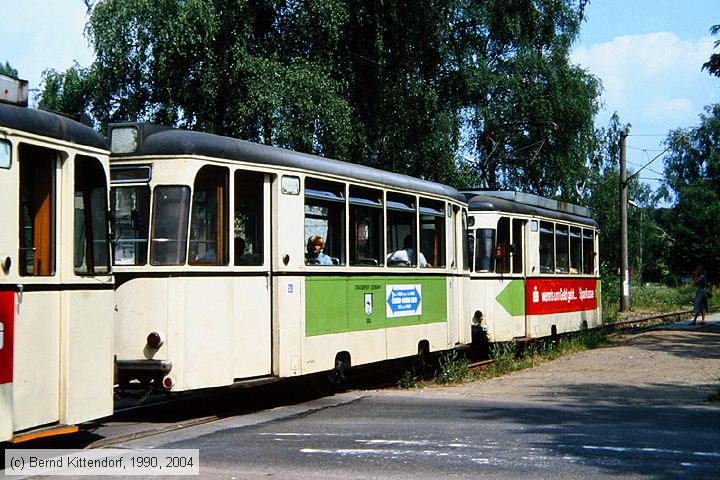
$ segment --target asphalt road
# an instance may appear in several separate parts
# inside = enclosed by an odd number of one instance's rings
[[[514,479],[635,478],[639,479],[720,478],[720,403],[705,401],[707,387],[720,383],[720,331],[714,321],[707,328],[645,333],[621,346],[584,352],[491,382],[479,382],[455,388],[420,391],[381,391],[352,392],[227,418],[213,422],[128,441],[114,446],[125,449],[199,449],[200,478],[225,479],[450,479]]]
[[[194,432],[186,431],[128,442],[124,448],[199,448],[202,478],[258,479],[263,478],[324,479],[513,478],[720,478],[720,409],[714,406],[690,407],[550,404],[537,402],[483,401],[374,393],[366,396],[342,395],[286,410],[282,408],[254,419],[246,418],[236,426],[230,418],[224,425],[207,426]]]

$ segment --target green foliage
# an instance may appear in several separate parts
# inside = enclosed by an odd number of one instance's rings
[[[398,381],[396,383],[397,387],[401,389],[408,389],[417,388],[418,384],[417,383],[417,379],[415,375],[412,371],[405,371]]]
[[[680,129],[670,133],[666,141],[669,151],[665,164],[665,175],[668,188],[667,195],[674,200],[673,215],[667,218],[668,222],[661,225],[671,242],[667,263],[676,275],[690,274],[697,265],[704,265],[708,273],[708,278],[711,283],[718,283],[720,268],[720,197],[720,104],[706,107],[699,126],[684,130]]]
[[[439,361],[440,372],[437,375],[435,380],[437,384],[445,384],[460,383],[468,379],[472,376],[467,358],[458,355],[456,351],[452,350],[443,354]]]
[[[43,72],[41,86],[42,92],[37,107],[71,115],[78,115],[85,112],[90,102],[91,90],[91,83],[87,69],[83,69],[77,64],[62,74],[50,69]]]
[[[720,77],[720,53],[713,53],[707,62],[703,64],[702,68],[707,70],[711,74]],[[710,32],[714,35],[720,34],[720,24],[711,27]],[[714,43],[714,47],[716,48],[720,47],[720,39]]]
[[[0,74],[1,74],[15,78],[18,78],[18,71],[11,66],[7,60],[4,64],[0,63]]]
[[[103,129],[110,122],[134,120],[155,122],[232,136],[324,155],[464,187],[470,185],[517,189],[574,200],[586,176],[593,139],[592,118],[598,107],[599,81],[570,63],[568,52],[579,31],[586,0],[498,0],[487,2],[419,0],[411,5],[397,0],[360,2],[341,0],[316,0],[300,2],[244,0],[86,0],[91,15],[87,29],[97,57],[91,67],[48,76],[44,103],[75,110],[81,103]]]

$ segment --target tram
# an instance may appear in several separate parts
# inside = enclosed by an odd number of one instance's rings
[[[113,409],[113,367],[112,334],[113,288],[108,229],[108,189],[109,167],[105,139],[91,128],[68,118],[27,107],[27,82],[0,75],[0,190],[3,226],[0,230],[0,441],[18,441],[77,430],[75,424],[111,414]]]
[[[520,192],[466,192],[468,211],[468,238],[472,254],[471,271],[464,284],[465,316],[472,319],[474,339],[486,335],[490,343],[546,337],[598,326],[602,323],[598,250],[598,226],[586,208]]]
[[[110,125],[108,136],[111,153],[111,210],[114,223],[113,260],[116,283],[115,344],[119,385],[152,384],[175,392],[330,371],[340,372],[349,367],[450,349],[470,342],[470,322],[461,320],[463,248],[467,218],[464,195],[450,187],[389,172],[220,136],[147,124],[130,123]]]

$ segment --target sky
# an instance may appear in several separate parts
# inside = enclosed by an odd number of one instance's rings
[[[720,38],[710,36],[709,29],[714,24],[720,24],[720,0],[590,0],[579,40],[572,50],[571,61],[599,78],[603,84],[602,109],[596,119],[596,127],[606,127],[613,112],[617,112],[622,124],[631,124],[627,145],[628,166],[632,170],[637,170],[662,152],[664,140],[670,130],[697,126],[704,106],[720,102],[720,78],[711,76],[700,68],[715,50],[714,42]],[[94,56],[83,33],[86,20],[86,11],[83,0],[3,0],[3,14],[0,23],[0,63],[7,61],[19,71],[20,77],[29,80],[31,89],[38,89],[42,71],[49,67],[62,72],[76,63],[84,67],[90,65]],[[660,185],[655,179],[662,178],[663,159],[661,155],[640,173],[640,178],[654,189]]]

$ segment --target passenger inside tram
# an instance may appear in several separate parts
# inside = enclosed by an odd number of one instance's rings
[[[325,242],[323,238],[317,235],[313,235],[308,239],[305,259],[306,265],[333,265],[332,257],[329,256],[323,252]]]
[[[413,240],[411,235],[407,235],[404,239],[403,248],[388,255],[387,259],[390,266],[411,266],[416,265],[414,249],[412,247]],[[418,261],[421,268],[432,266],[427,261],[423,253],[419,251]]]

